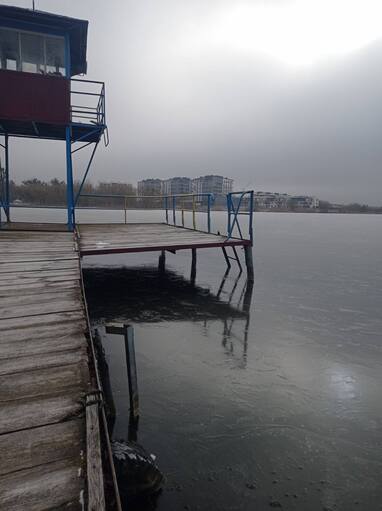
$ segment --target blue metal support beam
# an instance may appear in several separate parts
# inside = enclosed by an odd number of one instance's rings
[[[96,142],[95,146],[94,147],[88,164],[83,178],[76,196],[74,202],[74,207],[76,206],[82,191],[84,185],[94,157],[99,142]]]
[[[166,221],[167,225],[169,223],[168,208],[168,196],[165,196],[165,205],[166,217]]]
[[[9,137],[6,133],[5,136],[5,184],[4,195],[5,195],[3,203],[4,203],[4,208],[7,220],[7,222],[10,222],[10,193],[9,170]]]
[[[211,231],[211,194],[208,194],[207,201],[208,199],[208,206],[207,210],[208,218],[207,216],[208,229],[208,233],[212,232]]]
[[[176,224],[176,197],[175,194],[172,198],[173,217],[173,221],[174,227]]]
[[[74,203],[73,177],[72,161],[71,144],[71,130],[70,126],[66,126],[66,152],[67,174],[67,225],[69,231],[73,231],[75,226]]]

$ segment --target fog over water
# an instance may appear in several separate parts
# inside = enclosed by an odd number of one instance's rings
[[[89,20],[88,61],[88,78],[107,81],[107,112],[111,143],[108,149],[98,151],[91,179],[135,182],[144,177],[157,176],[163,178],[178,175],[196,176],[212,172],[234,177],[237,186],[292,193],[309,193],[334,202],[355,201],[381,205],[382,173],[381,115],[382,77],[382,29],[379,22],[382,7],[375,1],[264,1],[184,0],[112,0],[107,2],[99,0],[36,0],[36,8]],[[45,179],[65,176],[64,143],[18,140],[12,142],[11,163],[13,170],[12,177],[18,181],[33,176]],[[0,3],[31,7],[30,0],[6,1]],[[84,169],[79,164],[76,172],[79,177]]]

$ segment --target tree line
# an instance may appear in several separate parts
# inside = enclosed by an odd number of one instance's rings
[[[65,206],[67,201],[66,196],[66,182],[56,178],[46,181],[34,178],[25,180],[18,184],[13,181],[10,182],[10,191],[11,203],[38,206]],[[136,189],[132,184],[116,182],[101,182],[95,185],[89,181],[83,186],[78,205],[83,206],[106,207],[120,207],[124,203],[124,199],[111,198],[107,197],[82,197],[83,194],[102,195],[136,195]],[[80,187],[80,181],[74,181],[74,195],[76,195]]]

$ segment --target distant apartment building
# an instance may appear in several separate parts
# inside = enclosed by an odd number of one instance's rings
[[[283,194],[272,192],[267,192],[259,191],[254,193],[254,197],[255,209],[286,209],[288,206],[288,201],[290,198],[288,194]]]
[[[163,180],[151,178],[142,180],[138,182],[138,195],[167,195],[188,194],[193,193],[197,194],[208,193],[212,193],[217,196],[226,194],[232,191],[233,187],[233,179],[217,175],[207,175],[192,179],[185,177],[175,177]]]
[[[139,195],[143,196],[144,195],[160,195],[162,192],[162,181],[163,180],[150,178],[151,179],[145,179],[138,182],[137,190],[138,194]]]
[[[162,195],[166,195],[187,194],[192,193],[192,182],[190,178],[186,177],[175,177],[162,181]]]
[[[232,179],[217,175],[207,175],[196,178],[192,180],[192,187],[193,193],[212,193],[216,195],[226,194],[232,192],[233,186],[233,179]]]
[[[254,194],[255,209],[265,209],[269,210],[274,209],[314,209],[319,208],[319,199],[311,196],[292,196],[285,194],[273,192],[267,192],[259,191]]]
[[[289,202],[290,207],[294,208],[303,209],[314,209],[319,208],[319,199],[315,197],[309,196],[294,196],[290,197]]]

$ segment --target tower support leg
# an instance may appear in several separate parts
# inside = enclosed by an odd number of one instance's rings
[[[254,280],[254,276],[253,257],[252,246],[250,245],[246,245],[244,246],[245,256],[245,264],[246,262],[248,280],[253,282]]]
[[[4,208],[6,216],[7,222],[10,222],[10,191],[9,168],[9,137],[7,133],[5,136],[5,171],[4,175],[5,179],[4,188]]]
[[[191,272],[191,282],[193,286],[195,284],[196,274],[197,253],[197,251],[196,249],[192,249],[192,253]]]
[[[71,130],[70,126],[66,126],[66,152],[67,174],[67,226],[69,231],[73,231],[75,225],[74,204],[73,176],[72,160],[71,145]]]

